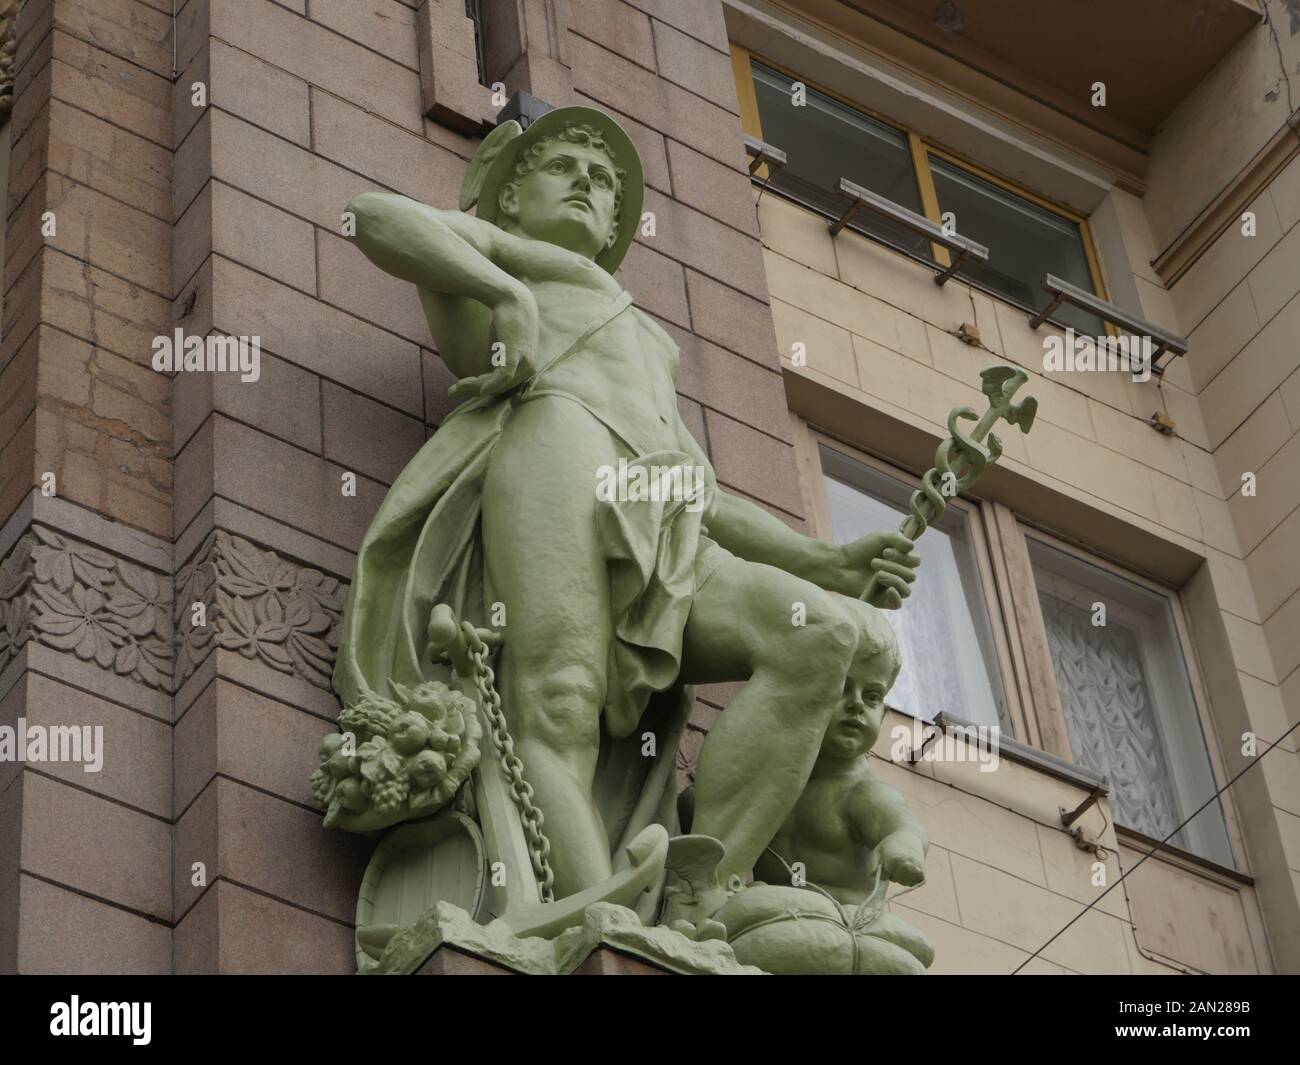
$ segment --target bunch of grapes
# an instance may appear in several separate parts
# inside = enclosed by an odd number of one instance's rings
[[[405,803],[409,788],[408,780],[403,777],[393,777],[372,785],[372,792],[371,797],[375,810],[384,816],[394,813]]]
[[[439,681],[424,681],[410,688],[392,681],[393,699],[369,693],[341,712],[337,721],[341,732],[326,736],[320,748],[321,764],[311,778],[312,796],[327,809],[325,825],[361,820],[372,826],[378,817],[388,823],[419,812],[424,814],[445,804],[464,783],[480,757],[477,742],[481,733],[474,700]],[[352,741],[344,748],[345,734],[352,733]]]
[[[320,767],[311,773],[310,782],[313,796],[318,804],[323,807],[327,806],[335,788],[336,781]]]

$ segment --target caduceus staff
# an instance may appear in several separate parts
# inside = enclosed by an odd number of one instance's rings
[[[946,422],[951,435],[940,443],[935,453],[935,465],[922,477],[922,487],[913,493],[909,502],[910,515],[900,525],[899,533],[913,541],[944,513],[948,499],[973,485],[989,464],[996,462],[1002,453],[1001,440],[990,431],[1000,418],[1028,433],[1032,426],[1037,408],[1036,398],[1028,397],[1019,403],[1012,403],[1013,395],[1029,378],[1023,370],[1007,366],[995,366],[981,371],[982,391],[989,399],[989,407],[981,418],[972,407],[953,408]],[[878,574],[873,574],[859,598],[870,601],[878,591]],[[957,422],[962,419],[978,421],[968,435]]]

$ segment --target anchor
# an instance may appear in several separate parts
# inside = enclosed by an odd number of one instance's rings
[[[555,901],[550,889],[549,844],[541,830],[543,817],[536,811],[537,838],[530,843],[521,809],[531,807],[531,793],[500,709],[487,656],[502,643],[499,634],[457,619],[450,607],[440,603],[432,609],[428,631],[428,652],[435,662],[449,663],[465,694],[475,702],[485,731],[492,736],[499,758],[482,760],[473,773],[474,794],[487,851],[503,867],[504,883],[497,886],[487,912],[518,937],[539,936],[547,939],[581,923],[584,911],[595,902],[611,902],[634,910],[639,900],[661,882],[668,853],[669,836],[663,825],[649,824],[624,848],[627,864],[604,881],[574,895]],[[506,767],[512,761],[519,770],[513,782]]]

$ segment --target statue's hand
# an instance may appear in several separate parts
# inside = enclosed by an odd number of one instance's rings
[[[859,596],[872,575],[877,575],[877,591],[870,602],[880,609],[897,609],[910,594],[921,559],[913,551],[913,541],[898,533],[885,532],[870,535],[838,548],[839,556],[837,571],[830,587],[847,595]]]
[[[924,850],[921,842],[913,833],[901,831],[886,836],[877,847],[875,854],[875,863],[879,866],[882,876],[889,881],[907,886],[917,885],[924,880]]]
[[[539,330],[538,309],[532,292],[521,284],[490,306],[493,316],[493,338],[490,355],[494,367],[484,374],[461,379],[450,390],[451,395],[491,396],[503,392],[529,378],[534,371],[532,360],[537,349]]]

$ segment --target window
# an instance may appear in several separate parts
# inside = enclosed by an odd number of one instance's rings
[[[940,211],[955,216],[957,232],[990,248],[987,263],[969,262],[960,268],[957,275],[1024,307],[1039,310],[1051,300],[1041,287],[1042,275],[1050,273],[1087,291],[1095,291],[1079,223],[1035,204],[932,153],[927,153]],[[1102,319],[1065,304],[1053,313],[1054,320],[1092,336],[1105,335]]]
[[[829,217],[840,217],[848,204],[835,190],[843,177],[941,225],[949,215],[958,234],[989,247],[988,263],[964,263],[956,275],[982,290],[1034,312],[1051,302],[1040,281],[1049,273],[1105,298],[1085,219],[986,174],[927,143],[918,135],[892,126],[732,46],[744,129],[787,153],[788,163],[770,174],[771,189]],[[948,252],[901,226],[862,210],[848,225],[911,256],[949,265]],[[1052,321],[1095,337],[1108,332],[1101,319],[1065,304],[1053,312]],[[803,106],[793,105],[796,82],[805,85]],[[755,178],[769,179],[765,166]]]
[[[802,204],[836,217],[843,211],[844,201],[835,190],[842,176],[920,214],[923,210],[906,134],[852,109],[813,88],[806,88],[806,103],[800,107],[793,106],[794,80],[757,62],[753,63],[753,81],[758,114],[766,138],[787,152],[788,163],[773,173],[770,186]],[[849,226],[868,233],[893,246],[916,255],[928,254],[928,240],[886,219],[862,211]]]
[[[885,612],[903,650],[903,669],[886,702],[892,709],[929,722],[940,712],[979,725],[999,725],[1002,733],[1109,779],[1109,810],[1118,827],[1161,840],[1216,793],[1219,782],[1176,593],[1064,546],[1023,524],[1006,505],[957,497],[916,542],[922,563],[911,595],[900,610]],[[795,436],[806,466],[820,471],[807,502],[816,534],[840,544],[900,527],[915,480],[808,429]],[[1229,797],[1221,796],[1170,838],[1170,845],[1221,867],[1237,868]]]
[[[1110,778],[1110,805],[1117,823],[1157,839],[1162,839],[1217,790],[1169,597],[1029,537],[1028,550],[1074,761]],[[1215,801],[1170,840],[1174,845],[1231,867],[1233,860],[1221,806]]]
[[[471,21],[474,29],[474,44],[477,73],[480,84],[488,85],[485,70],[485,54],[483,36],[482,0],[465,0],[465,17]]]
[[[914,717],[930,722],[940,711],[973,724],[1000,725],[1009,735],[1012,731],[976,555],[972,523],[962,505],[952,503],[938,523],[916,541],[922,562],[918,579],[904,609],[886,614],[898,637],[903,656],[903,669],[887,700],[890,705]],[[835,542],[847,543],[869,534],[897,528],[908,512],[907,504],[911,491],[905,484],[823,445],[821,457],[830,527]]]

